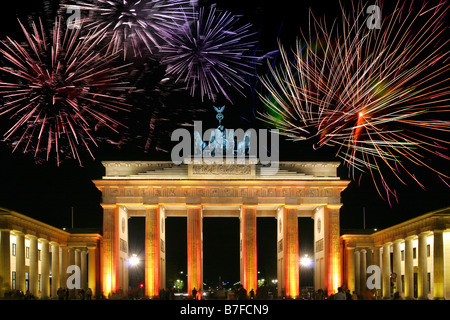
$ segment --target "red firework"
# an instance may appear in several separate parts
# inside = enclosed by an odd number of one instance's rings
[[[106,127],[116,131],[121,124],[109,114],[128,110],[129,106],[121,95],[131,88],[122,78],[126,73],[124,69],[127,65],[113,66],[118,54],[104,53],[97,49],[105,33],[95,28],[82,36],[79,29],[63,29],[62,19],[57,18],[49,36],[45,31],[41,21],[37,24],[33,22],[30,31],[19,21],[26,39],[24,45],[8,37],[3,41],[0,50],[3,60],[0,90],[3,103],[0,109],[0,116],[9,118],[8,128],[4,134],[4,140],[13,146],[13,151],[21,148],[24,153],[33,152],[36,158],[49,160],[51,155],[55,154],[58,165],[63,158],[77,159],[81,165],[80,149],[87,150],[92,157],[91,145],[97,145],[95,133],[99,127]]]

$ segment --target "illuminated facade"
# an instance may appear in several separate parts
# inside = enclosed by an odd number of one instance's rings
[[[383,230],[367,234],[342,234],[341,239],[343,258],[343,283],[352,291],[360,293],[367,289],[367,280],[374,272],[367,273],[367,268],[372,265],[377,266],[381,272],[378,292],[379,298],[390,299],[397,291],[401,298],[410,299],[450,299],[450,207],[428,213]],[[374,284],[372,276],[369,280],[369,287]]]
[[[405,299],[450,299],[450,208],[434,211],[383,230],[364,234],[340,234],[340,193],[348,186],[348,181],[341,181],[336,174],[338,163],[328,162],[280,162],[278,174],[267,176],[260,175],[260,165],[256,162],[241,164],[186,164],[176,165],[171,162],[105,162],[105,177],[94,182],[103,193],[103,233],[70,233],[6,209],[0,209],[0,296],[9,290],[30,291],[36,298],[55,298],[57,289],[66,287],[68,275],[67,266],[78,265],[81,271],[81,288],[91,288],[95,296],[126,293],[128,286],[128,219],[135,217],[145,217],[145,295],[152,298],[157,297],[161,289],[166,288],[165,221],[166,217],[185,217],[187,221],[187,288],[189,293],[194,288],[201,291],[203,282],[203,217],[235,217],[240,219],[240,271],[241,283],[248,292],[257,289],[257,217],[274,217],[277,221],[277,266],[278,296],[298,298],[300,289],[298,224],[300,216],[314,219],[314,287],[333,294],[341,284],[360,294],[373,282],[373,268],[367,273],[368,267],[376,266],[380,272],[378,294],[380,298],[391,298],[396,291]]]
[[[247,158],[247,162],[230,164],[186,163],[176,165],[171,162],[104,162],[105,176],[94,182],[103,195],[102,206],[104,210],[102,260],[102,289],[105,295],[128,288],[128,274],[126,263],[128,256],[128,219],[136,216],[145,217],[145,294],[149,297],[158,297],[160,289],[165,288],[165,218],[172,216],[187,217],[187,289],[189,293],[195,288],[202,291],[203,277],[203,252],[202,217],[236,217],[240,219],[240,265],[241,283],[247,291],[257,290],[257,217],[274,217],[277,221],[277,262],[278,294],[291,298],[299,297],[299,272],[298,217],[312,217],[315,221],[315,288],[335,293],[341,282],[341,271],[339,232],[340,193],[346,188],[349,182],[340,180],[337,174],[338,162],[280,162],[278,172],[274,175],[261,175],[261,166],[257,161],[251,162]]]
[[[56,299],[58,288],[67,288],[67,280],[74,272],[67,272],[70,265],[78,266],[80,271],[80,287],[84,289],[91,288],[94,296],[98,296],[100,292],[100,260],[99,249],[101,245],[101,235],[94,233],[71,233],[49,225],[13,211],[0,208],[0,297],[2,298],[10,291],[21,291],[25,294],[28,290],[34,297],[44,299],[50,298]],[[70,291],[70,295],[74,297],[76,293],[75,289]]]

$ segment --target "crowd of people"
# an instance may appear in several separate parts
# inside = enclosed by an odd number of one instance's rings
[[[24,293],[23,291],[19,290],[9,290],[4,293],[4,299],[24,300],[29,300],[36,299],[36,297],[28,290]]]
[[[69,300],[73,299],[86,300],[92,300],[92,296],[93,296],[91,288],[85,290],[82,288],[78,290],[70,290],[67,288],[57,288],[57,300]],[[25,293],[21,290],[10,290],[5,292],[4,299],[21,300],[29,300],[40,299],[35,296],[28,290]],[[50,299],[53,297],[49,297]]]
[[[89,288],[85,290],[82,288],[77,291],[76,294],[76,296],[81,300],[92,300],[92,292],[91,288]],[[71,296],[70,294],[70,290],[66,288],[59,288],[57,291],[57,296],[59,300],[69,300]]]
[[[378,299],[377,292],[368,289],[361,291],[358,295],[355,291],[351,292],[343,286],[338,288],[338,292],[330,295],[327,295],[326,291],[320,289],[316,291],[309,292],[307,296],[304,296],[300,299],[321,300],[373,300]],[[280,297],[270,296],[269,289],[265,286],[260,286],[256,292],[253,289],[248,292],[242,285],[226,291],[222,299],[231,300],[243,300],[254,299],[258,300],[279,299],[284,299],[286,298],[284,294]],[[91,289],[89,288],[85,290],[83,288],[75,291],[64,288],[59,288],[57,291],[57,300],[69,300],[73,299],[86,300],[91,300],[93,295]],[[4,299],[10,299],[31,300],[37,298],[28,291],[24,292],[19,290],[10,290],[5,292]],[[174,289],[169,289],[165,288],[160,290],[159,295],[159,299],[164,300],[175,300],[175,293]],[[202,300],[204,297],[201,291],[194,288],[189,296],[183,299],[189,299]],[[394,295],[393,299],[399,298]],[[132,299],[134,297],[128,297]]]

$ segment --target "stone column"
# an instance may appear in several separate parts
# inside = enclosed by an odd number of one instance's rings
[[[74,257],[75,255],[75,265],[77,265],[80,269],[81,271],[81,252],[80,248],[75,248],[74,253],[75,253]]]
[[[59,254],[59,244],[55,242],[51,242],[52,262],[52,276],[51,291],[51,295],[53,299],[57,299],[57,291],[59,287],[60,283],[60,278],[59,269],[60,271],[59,262],[60,259]]]
[[[68,250],[68,264],[71,265],[75,265],[75,248],[73,247],[69,247]]]
[[[357,294],[360,294],[361,292],[361,284],[360,286],[361,280],[360,282],[361,274],[361,254],[359,249],[356,249],[354,255],[355,253],[355,290]]]
[[[391,244],[390,242],[383,244],[383,255],[382,259],[383,259],[382,273],[383,281],[382,280],[383,286],[383,299],[390,299],[391,297],[391,281],[390,277],[391,273],[390,266],[390,252]]]
[[[74,255],[75,265],[79,268],[80,272],[80,278],[81,276],[81,252],[80,248],[76,247],[74,251]],[[75,290],[74,288],[74,298],[78,298],[80,296],[78,295],[80,290],[76,288]],[[81,278],[80,281],[80,288],[82,288]]]
[[[23,233],[18,231],[14,231],[14,232],[16,236],[16,290],[19,290],[25,293],[25,238]]]
[[[203,261],[202,228],[202,210],[201,205],[187,205],[187,252],[187,286],[188,294],[191,295],[194,288],[198,291],[202,291],[203,279],[203,267],[202,263]]]
[[[119,225],[120,227],[119,218],[119,209],[117,205],[113,204],[102,204],[103,210],[103,235],[102,258],[102,264],[103,268],[102,272],[103,276],[103,294],[107,297],[112,293],[117,291],[119,288],[119,246]]]
[[[0,257],[1,255],[0,263],[0,298],[3,298],[6,291],[8,291],[11,287],[10,278],[11,274],[10,253],[11,246],[10,237],[10,231],[5,229],[0,231]]]
[[[371,265],[374,265],[374,261],[373,252],[374,252],[372,248],[367,248],[366,259],[366,267],[368,267]],[[367,277],[367,268],[366,269],[366,279]]]
[[[341,205],[328,205],[324,207],[324,262],[325,272],[324,287],[328,289],[328,294],[337,293],[338,287],[342,285],[341,280],[342,268],[340,248],[340,217],[339,217]]]
[[[427,237],[428,233],[422,233],[419,235],[418,246],[418,298],[424,300],[428,299],[427,276]]]
[[[240,222],[240,227],[241,235],[240,233],[241,249],[241,283],[244,289],[246,289],[248,294],[252,289],[256,294],[257,288],[257,234],[256,211],[256,205],[241,205]]]
[[[285,297],[285,279],[284,281],[285,276],[284,271],[285,273],[284,262],[284,251],[283,253],[284,247],[283,241],[284,231],[283,233],[284,225],[284,207],[279,207],[276,214],[277,222],[277,293],[278,297]],[[315,277],[317,277],[317,273],[315,273]]]
[[[161,288],[160,277],[161,273],[160,266],[160,211],[158,205],[151,206],[146,206],[145,217],[145,295],[151,298],[157,297]]]
[[[360,252],[360,277],[360,291],[362,292],[366,290],[366,286],[367,272],[366,274],[367,268],[367,250],[365,249],[361,249]]]
[[[69,248],[68,249],[68,257],[69,265],[76,265],[75,260],[75,252],[76,248],[72,247],[71,247]],[[70,289],[69,292],[69,297],[72,299],[76,297],[76,289]]]
[[[382,253],[381,246],[375,246],[373,255],[373,263],[380,268],[380,272],[382,269]],[[377,297],[378,299],[383,286],[382,275],[381,273],[379,281],[380,287],[376,292]]]
[[[93,296],[93,297],[97,297],[99,294],[99,292],[97,292],[98,287],[97,289],[98,270],[97,265],[99,261],[98,256],[98,251],[97,247],[93,246],[94,247],[88,247],[88,288],[92,288],[91,289]]]
[[[393,246],[393,271],[396,275],[396,277],[394,281],[396,289],[395,291],[400,293],[401,295],[402,291],[401,268],[401,243],[402,241],[403,240],[399,239],[394,241]]]
[[[280,287],[284,290],[284,295],[288,298],[297,298],[299,295],[299,284],[300,280],[299,265],[299,254],[298,231],[298,206],[294,205],[287,205],[278,212],[278,228],[281,228],[281,232],[278,232],[279,250],[281,253],[281,261],[280,266],[282,275],[280,284],[280,278],[278,285]]]
[[[62,288],[66,288],[67,286],[67,281],[68,277],[67,270],[69,263],[69,259],[68,255],[69,255],[67,246],[60,246],[60,287]]]
[[[445,295],[444,286],[444,249],[443,230],[434,230],[433,253],[433,278],[434,276],[433,283],[433,293],[434,299],[439,300],[444,300],[444,293]]]
[[[88,274],[87,256],[87,252],[86,248],[82,248],[81,250],[80,248],[80,254],[81,274],[81,287],[85,292],[87,289],[88,283],[87,278]]]
[[[405,298],[408,299],[414,299],[414,276],[413,253],[413,237],[407,237],[405,240]]]
[[[346,285],[347,289],[351,292],[356,291],[355,276],[355,248],[347,245],[345,249],[345,254],[346,262],[345,260],[346,268],[345,272],[346,274]]]
[[[29,259],[29,289],[31,294],[36,297],[38,296],[38,240],[36,236],[32,235],[28,235],[28,236],[30,240]]]
[[[42,239],[40,240],[41,244],[41,299],[48,299],[49,297],[49,271],[50,267],[49,250],[49,241],[46,239]]]

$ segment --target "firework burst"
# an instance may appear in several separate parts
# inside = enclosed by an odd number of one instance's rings
[[[245,77],[254,75],[252,68],[261,58],[253,55],[256,43],[253,37],[255,33],[251,32],[251,24],[240,25],[238,16],[234,15],[229,12],[217,10],[215,6],[208,8],[201,7],[193,22],[187,18],[184,23],[177,28],[169,30],[164,35],[166,42],[161,48],[161,53],[163,54],[162,63],[167,65],[167,74],[175,78],[177,82],[183,81],[193,97],[199,92],[202,100],[206,97],[214,102],[219,94],[232,102],[228,89],[232,88],[241,93],[247,82]]]
[[[103,33],[92,29],[89,34],[80,37],[80,29],[63,30],[61,20],[57,18],[49,37],[45,32],[42,23],[32,24],[30,33],[19,21],[27,41],[24,45],[8,37],[2,43],[3,47],[0,51],[3,57],[2,76],[3,80],[0,84],[0,93],[4,103],[0,108],[0,115],[8,121],[10,127],[4,134],[4,140],[13,145],[15,150],[22,148],[24,153],[33,152],[36,158],[49,160],[51,154],[55,153],[58,165],[63,158],[75,158],[81,163],[80,150],[87,150],[92,156],[91,147],[97,145],[95,134],[99,128],[105,127],[116,131],[120,123],[112,118],[110,114],[128,110],[129,106],[121,95],[129,89],[128,83],[121,80],[126,65],[112,66],[119,54],[102,54],[96,48],[103,38]]]
[[[441,172],[429,164],[435,156],[450,159],[445,153],[448,140],[437,137],[441,134],[450,132],[449,111],[449,78],[447,25],[443,22],[448,10],[448,2],[442,1],[436,5],[423,4],[420,8],[398,3],[392,13],[382,18],[380,28],[369,29],[363,8],[359,7],[347,13],[343,7],[342,25],[333,24],[331,28],[312,17],[310,27],[312,36],[297,43],[293,60],[281,46],[282,62],[280,67],[271,67],[269,76],[263,77],[263,84],[269,94],[262,97],[269,110],[261,115],[264,120],[276,125],[287,135],[295,140],[306,139],[315,139],[314,148],[330,146],[337,148],[337,156],[343,159],[354,175],[357,170],[366,171],[381,178],[381,184],[389,196],[396,193],[391,190],[381,168],[386,167],[404,184],[406,175],[424,187],[411,170],[412,166],[422,166],[435,172],[441,177],[449,178],[448,173]]]
[[[82,1],[74,1],[74,4],[62,4],[62,10],[75,5],[80,9],[89,12],[85,28],[88,29],[92,27],[103,29],[109,34],[109,49],[114,53],[118,51],[123,51],[124,58],[131,52],[136,56],[143,54],[143,49],[147,49],[151,53],[155,53],[158,49],[163,41],[161,35],[164,30],[175,28],[178,22],[188,17],[191,10],[185,10],[196,2],[184,0],[98,0],[93,3]]]

